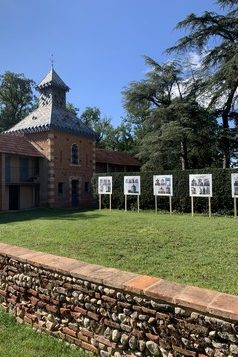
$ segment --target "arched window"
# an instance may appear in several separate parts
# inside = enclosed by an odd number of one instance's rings
[[[78,146],[77,144],[73,144],[71,148],[71,164],[79,164],[79,153]]]

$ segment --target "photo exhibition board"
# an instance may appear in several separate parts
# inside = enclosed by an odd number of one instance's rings
[[[140,178],[140,176],[124,176],[124,195],[140,195],[141,191]]]
[[[153,178],[153,191],[155,196],[173,196],[173,179],[172,175],[154,175]]]
[[[238,196],[238,173],[235,173],[231,174],[231,182],[232,196],[233,198],[237,198]]]
[[[103,195],[112,194],[112,176],[104,176],[102,177],[98,177],[98,193],[99,195]]]
[[[191,197],[212,197],[212,175],[210,174],[190,174],[189,177],[189,192]]]

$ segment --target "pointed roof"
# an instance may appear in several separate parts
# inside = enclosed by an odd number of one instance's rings
[[[47,75],[44,78],[36,87],[38,90],[51,86],[60,88],[66,91],[69,91],[69,88],[59,76],[53,68],[51,68],[51,69]]]
[[[8,133],[26,133],[39,132],[51,130],[57,130],[70,133],[72,134],[85,136],[93,139],[97,139],[97,135],[91,128],[87,126],[74,114],[67,109],[65,105],[61,106],[54,105],[52,101],[49,104],[41,106],[41,105],[35,110],[11,128],[5,132]],[[44,88],[51,87],[53,93],[54,88],[60,88],[65,91],[69,91],[69,88],[62,80],[58,75],[53,68],[39,84],[36,88],[41,92],[44,92]]]
[[[46,105],[48,106],[38,108],[14,126],[5,132],[10,133],[15,132],[22,133],[26,133],[39,132],[51,130],[57,130],[77,135],[85,136],[94,139],[98,138],[97,137],[96,133],[89,127],[84,124],[78,117],[71,112],[65,108],[58,108],[51,105]]]

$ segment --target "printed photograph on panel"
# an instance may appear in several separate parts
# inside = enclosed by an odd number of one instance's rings
[[[191,174],[193,175],[189,175],[189,182],[190,196],[211,197],[212,195],[212,175],[210,174]]]
[[[124,194],[127,195],[140,195],[140,176],[124,176]]]
[[[173,184],[172,175],[154,175],[153,178],[153,187],[154,195],[161,196],[172,196],[173,194]]]
[[[232,197],[238,197],[238,173],[234,173],[232,174],[231,175],[231,179],[232,193]]]
[[[99,177],[98,180],[98,194],[112,194],[112,176],[106,176],[102,177]]]

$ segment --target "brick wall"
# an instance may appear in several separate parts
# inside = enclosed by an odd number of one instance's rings
[[[45,132],[29,134],[27,136],[34,146],[36,146],[47,159],[42,161],[40,169],[41,195],[41,204],[44,205],[48,204],[51,207],[72,207],[72,180],[78,180],[78,207],[86,207],[92,205],[92,193],[90,189],[91,179],[93,175],[95,163],[95,144],[93,140],[85,137],[57,131],[52,131],[48,132]],[[79,161],[78,165],[71,164],[71,148],[72,144],[77,144],[79,151]],[[58,189],[59,183],[63,184],[63,192],[59,194]],[[85,189],[85,183],[88,183],[88,193]]]
[[[238,355],[238,297],[204,289],[172,283],[159,278],[141,275],[90,264],[71,259],[33,251],[27,249],[0,243],[0,293],[1,305],[4,309],[13,311],[18,322],[24,322],[31,325],[40,331],[47,331],[54,336],[65,340],[104,357],[113,356],[117,357],[124,356],[161,356],[165,357],[180,356],[192,356],[197,357],[213,356],[217,357]]]
[[[55,188],[55,207],[60,207],[65,206],[72,207],[71,196],[72,190],[72,180],[78,180],[78,197],[79,207],[85,207],[92,202],[92,194],[85,191],[85,181],[90,185],[93,174],[93,157],[94,143],[92,139],[59,132],[54,132],[54,166]],[[77,144],[79,151],[79,161],[78,165],[71,164],[71,148],[73,144]],[[64,184],[63,194],[58,194],[58,183],[60,182]]]

